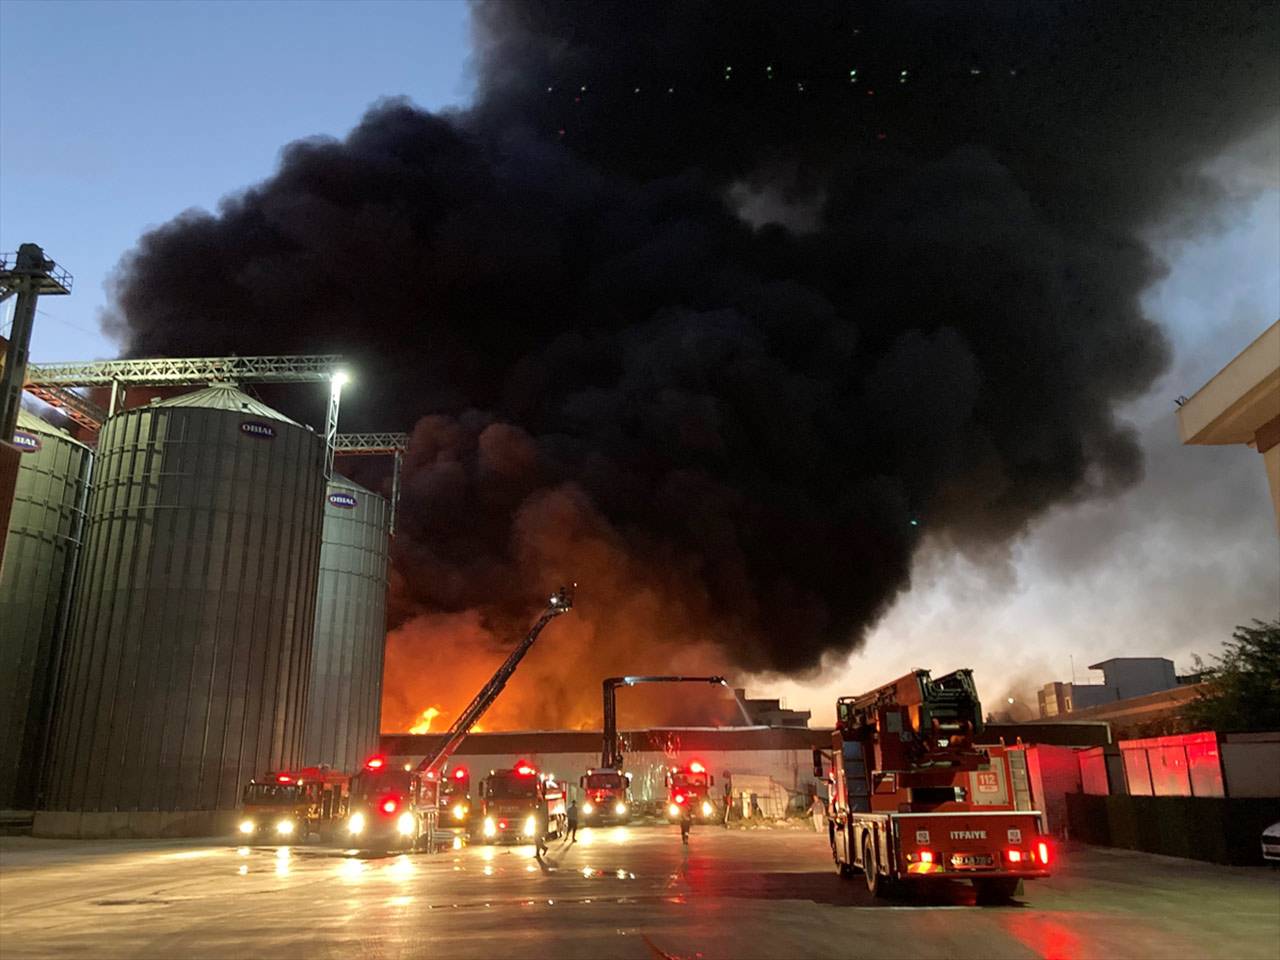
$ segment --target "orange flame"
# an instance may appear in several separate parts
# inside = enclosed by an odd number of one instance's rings
[[[430,731],[432,722],[436,717],[441,715],[441,710],[434,706],[430,706],[420,714],[419,720],[410,727],[409,733],[414,734],[424,734]]]
[[[572,729],[599,730],[602,724],[601,681],[606,677],[631,674],[726,674],[731,666],[724,650],[750,647],[738,621],[713,613],[687,562],[655,564],[629,556],[620,539],[581,492],[570,486],[529,498],[520,509],[513,534],[515,574],[517,582],[546,582],[548,591],[581,571],[589,572],[572,613],[550,624],[484,717],[484,728],[491,731]],[[419,718],[422,703],[436,704],[446,717],[461,713],[527,631],[537,608],[514,612],[498,606],[449,611],[422,609],[412,591],[413,578],[432,576],[430,569],[412,568],[393,575],[391,594],[401,612],[387,638],[382,725],[386,732],[426,730]],[[621,692],[617,709],[623,730],[657,726],[713,726],[741,724],[739,709],[723,687],[681,687],[643,686]]]

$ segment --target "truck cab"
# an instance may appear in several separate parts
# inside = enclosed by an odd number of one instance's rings
[[[241,838],[282,843],[305,842],[313,832],[327,838],[348,812],[350,777],[322,765],[295,772],[270,773],[260,780],[254,779],[243,787],[241,810],[238,831]]]
[[[487,842],[520,842],[542,844],[545,840],[562,834],[566,815],[564,789],[552,776],[541,773],[528,761],[519,761],[512,769],[494,770],[482,781],[480,791],[482,837]]]
[[[626,823],[630,821],[632,810],[632,799],[630,793],[631,776],[619,770],[610,768],[589,769],[579,782],[584,797],[579,809],[584,824]]]
[[[666,810],[668,819],[675,820],[683,819],[686,810],[695,819],[707,821],[715,818],[716,809],[711,797],[711,788],[714,784],[714,777],[710,775],[701,761],[693,760],[682,766],[673,766],[667,773],[668,799]]]
[[[369,759],[360,773],[352,779],[350,813],[346,820],[345,835],[350,843],[363,849],[391,850],[415,848],[428,833],[429,823],[424,811],[427,805],[433,805],[437,795],[433,784],[428,785],[411,765],[395,766],[380,755]]]

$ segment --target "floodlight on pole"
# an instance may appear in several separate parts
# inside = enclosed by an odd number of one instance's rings
[[[331,376],[331,387],[325,429],[325,465],[324,474],[327,483],[333,476],[337,442],[338,420],[342,389],[351,381],[347,370],[337,369]]]

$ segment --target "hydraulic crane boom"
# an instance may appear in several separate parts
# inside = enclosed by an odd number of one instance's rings
[[[449,759],[481,717],[502,691],[520,663],[543,629],[551,620],[570,611],[573,605],[574,585],[563,587],[549,598],[548,605],[525,637],[451,726],[444,742],[435,752],[420,763],[417,770],[437,779]]]
[[[718,676],[620,676],[605,679],[602,684],[603,700],[603,734],[602,767],[620,771],[623,760],[621,747],[617,733],[616,710],[616,689],[621,686],[632,686],[642,683],[677,683],[688,682],[727,686],[725,678]]]
[[[877,770],[898,772],[927,767],[975,765],[983,761],[983,754],[974,748],[974,736],[983,730],[981,706],[970,669],[962,669],[934,679],[928,670],[917,670],[881,687],[856,697],[840,697],[837,702],[837,728],[848,738],[869,737],[876,752]]]

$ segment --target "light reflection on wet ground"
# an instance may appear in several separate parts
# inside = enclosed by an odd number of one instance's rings
[[[1044,956],[1273,956],[1280,929],[1280,880],[1271,874],[1081,848],[1065,848],[1062,876],[1029,887],[1016,906],[975,909],[969,887],[944,888],[925,898],[896,902],[872,901],[861,884],[836,877],[823,839],[813,834],[695,830],[690,847],[681,846],[676,828],[632,826],[579,831],[577,843],[555,842],[541,859],[532,846],[461,846],[436,854],[360,855],[354,851],[303,844],[284,847],[148,842],[73,844],[8,837],[0,843],[0,936],[4,959],[68,955],[200,958],[315,949],[323,955],[340,952],[355,928],[367,953],[442,956],[656,957],[832,956],[841,941],[866,955],[1021,957]]]

